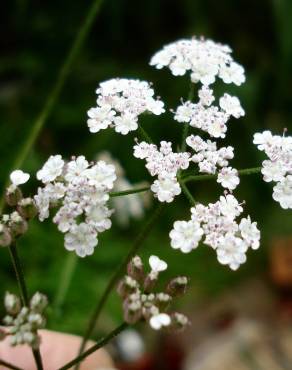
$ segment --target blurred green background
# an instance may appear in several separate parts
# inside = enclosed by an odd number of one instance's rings
[[[188,77],[174,78],[168,70],[158,71],[147,65],[151,55],[165,44],[181,38],[201,35],[230,45],[234,51],[234,58],[246,68],[247,82],[239,88],[227,88],[229,92],[238,95],[247,115],[238,121],[232,122],[225,143],[234,145],[236,156],[232,163],[237,168],[257,167],[264,158],[252,144],[253,133],[265,129],[281,134],[285,126],[291,135],[292,108],[292,22],[292,2],[288,0],[225,0],[221,1],[201,0],[150,0],[139,2],[132,0],[104,0],[93,27],[75,63],[62,92],[33,149],[21,169],[34,173],[50,155],[59,153],[66,157],[82,154],[92,160],[101,151],[108,150],[122,164],[130,181],[135,183],[149,178],[142,161],[132,158],[133,135],[122,137],[110,130],[93,135],[89,133],[86,124],[86,111],[95,104],[95,89],[101,81],[114,77],[138,78],[153,81],[156,92],[166,103],[168,108],[175,108],[180,98],[188,96]],[[14,160],[57,77],[58,71],[77,32],[85,17],[91,1],[60,1],[15,0],[2,3],[0,38],[2,55],[0,59],[0,132],[1,142],[0,149],[1,165],[0,178],[2,190]],[[182,195],[169,205],[141,250],[141,255],[147,260],[150,254],[157,254],[169,263],[170,268],[164,275],[166,279],[176,274],[190,274],[193,285],[193,294],[185,299],[189,304],[216,295],[242,280],[259,275],[269,279],[269,247],[273,239],[285,235],[291,235],[291,212],[282,210],[278,204],[272,201],[272,186],[263,182],[258,174],[242,179],[235,196],[246,201],[246,211],[257,221],[262,232],[262,245],[260,250],[248,253],[248,262],[235,273],[218,264],[214,252],[203,246],[186,256],[170,248],[168,234],[175,220],[189,218],[189,205]],[[131,245],[133,238],[144,225],[145,220],[133,221],[129,228],[120,228],[115,222],[111,230],[102,234],[94,255],[78,261],[64,304],[57,311],[51,310],[48,324],[50,328],[82,334],[84,326],[111,274]],[[21,239],[19,248],[30,292],[38,290],[47,294],[53,304],[69,254],[63,247],[63,236],[50,221],[41,223],[34,221],[25,237]],[[180,143],[181,126],[174,122],[169,112],[162,117],[144,117],[141,122],[155,140],[170,139],[176,144]],[[0,297],[7,290],[18,291],[7,250],[2,248],[0,252]],[[117,296],[114,292],[103,314],[99,329],[104,331],[121,320],[121,309]],[[216,201],[222,189],[215,183],[209,182],[189,185],[194,197],[200,201]],[[36,185],[35,178],[27,190],[33,192]]]

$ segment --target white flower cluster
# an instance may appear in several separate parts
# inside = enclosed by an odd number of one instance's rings
[[[190,154],[186,152],[184,153],[174,153],[172,150],[172,142],[161,141],[159,151],[156,145],[142,142],[134,146],[134,156],[137,158],[146,160],[146,168],[152,176],[158,176],[158,179],[152,184],[151,189],[160,202],[172,202],[176,195],[180,194],[181,189],[176,176],[179,170],[188,168]]]
[[[159,273],[167,269],[167,263],[156,256],[149,257],[149,264],[151,268],[150,272],[145,277],[143,264],[140,256],[135,256],[129,263],[127,268],[128,273],[121,281],[118,287],[118,294],[123,298],[124,320],[129,323],[134,323],[143,319],[149,322],[149,325],[155,330],[159,330],[164,327],[183,328],[188,324],[188,319],[183,314],[177,313],[167,314],[168,307],[173,298],[185,293],[188,282],[187,277],[180,276],[171,280],[164,291],[157,293],[153,292],[156,282],[158,281]]]
[[[259,247],[260,235],[256,222],[251,222],[250,217],[242,218],[238,224],[236,219],[244,210],[233,195],[229,194],[221,197],[218,202],[206,206],[199,204],[191,209],[192,215],[190,221],[176,221],[170,233],[171,245],[174,249],[179,249],[184,253],[188,253],[197,248],[201,240],[205,235],[204,243],[216,250],[218,261],[224,265],[228,265],[231,269],[235,270],[246,261],[246,253],[249,247],[256,250]]]
[[[265,152],[269,159],[262,162],[262,171],[264,181],[269,182],[277,182],[273,189],[273,199],[278,202],[283,209],[292,209],[292,136],[284,136],[274,135],[269,131],[265,131],[262,133],[255,133],[253,143],[257,145],[258,149]]]
[[[138,128],[138,116],[146,112],[150,112],[156,115],[161,115],[164,111],[164,103],[160,100],[154,98],[154,92],[149,83],[145,81],[126,79],[120,79],[116,78],[101,83],[96,91],[97,95],[97,107],[91,108],[87,113],[89,118],[87,122],[90,132],[96,133],[103,129],[107,129],[109,126],[113,126],[116,132],[125,135]]]
[[[13,294],[7,292],[4,301],[6,311],[8,315],[3,320],[5,325],[9,327],[5,334],[10,337],[10,342],[11,346],[27,344],[33,348],[38,348],[41,339],[37,332],[37,330],[44,328],[46,321],[44,315],[44,310],[46,309],[48,302],[46,296],[38,292],[34,294],[30,301],[29,307],[21,307],[21,303],[19,298]]]
[[[107,206],[107,202],[109,198],[109,192],[113,187],[116,176],[114,166],[101,161],[89,163],[84,156],[74,157],[67,163],[62,159],[61,155],[56,155],[50,157],[41,170],[37,171],[37,178],[44,183],[44,187],[38,188],[38,194],[34,197],[39,213],[39,219],[42,221],[49,217],[49,207],[58,207],[58,210],[53,219],[54,223],[58,224],[58,229],[65,234],[65,248],[70,251],[75,251],[78,256],[84,257],[93,253],[94,249],[98,242],[97,238],[98,234],[110,228],[111,224],[110,218],[112,211]]]
[[[245,80],[244,70],[243,67],[234,61],[231,55],[232,51],[229,46],[216,43],[211,40],[191,38],[193,39],[183,39],[165,46],[152,57],[150,64],[158,69],[162,69],[164,67],[168,67],[174,76],[179,76],[184,75],[187,71],[191,71],[191,78],[192,82],[200,82],[204,85],[209,85],[215,82],[217,76],[227,84],[233,83],[240,86]]]
[[[212,137],[217,138],[225,138],[227,127],[227,123],[231,116],[239,118],[245,114],[238,98],[225,93],[219,100],[219,104],[220,108],[214,105],[211,105],[214,99],[213,92],[209,87],[203,86],[199,92],[200,99],[198,103],[193,103],[188,101],[177,107],[174,115],[174,119],[179,122],[188,123],[193,127],[206,132]]]
[[[240,181],[237,170],[231,167],[228,167],[230,158],[231,160],[234,156],[234,148],[230,146],[217,149],[217,143],[210,140],[205,141],[199,136],[190,135],[186,139],[187,145],[191,147],[196,153],[189,159],[198,165],[200,173],[215,174],[218,166],[220,168],[218,172],[217,182],[221,184],[225,188],[229,190],[234,190],[238,185]]]

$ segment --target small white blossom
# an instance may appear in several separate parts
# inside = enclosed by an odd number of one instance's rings
[[[149,264],[153,272],[161,272],[167,269],[167,263],[159,258],[159,257],[152,255],[149,259]]]
[[[245,113],[242,107],[238,98],[234,96],[230,96],[230,95],[226,93],[220,98],[219,103],[221,108],[229,115],[234,117],[235,118],[240,118],[240,117],[245,115]]]
[[[274,186],[273,191],[273,195],[272,195],[274,200],[278,201],[283,209],[292,209],[292,175],[288,175],[285,179],[279,182]]]
[[[160,314],[153,316],[151,318],[149,322],[151,327],[155,330],[159,330],[163,327],[166,327],[170,325],[171,323],[171,319],[169,315],[164,313],[160,313]]]
[[[170,233],[171,243],[172,248],[176,249],[180,249],[184,253],[188,253],[197,248],[202,237],[204,232],[200,225],[200,223],[192,220],[188,221],[176,221],[173,226],[173,228]]]
[[[25,183],[29,180],[30,176],[28,173],[26,173],[21,170],[14,170],[10,175],[10,179],[12,184],[16,186],[21,185]]]
[[[56,156],[51,156],[47,161],[42,168],[42,169],[37,172],[37,179],[43,182],[44,183],[48,183],[54,181],[57,177],[61,175],[63,170],[64,164],[64,162],[61,156],[62,155],[54,155]]]
[[[89,225],[85,223],[80,223],[82,224],[72,226],[70,230],[65,236],[65,248],[70,251],[75,251],[78,256],[83,257],[93,254],[94,249],[98,242],[97,237],[97,233]]]
[[[226,188],[230,190],[234,190],[239,184],[240,180],[238,175],[238,171],[236,169],[229,167],[225,167],[220,170],[217,178],[217,182],[221,184],[224,188]]]
[[[263,160],[261,172],[262,172],[264,181],[269,182],[277,182],[273,189],[273,199],[280,203],[280,206],[285,209],[292,208],[292,187],[291,183],[292,173],[292,136],[286,136],[272,135],[270,131],[265,131],[262,133],[255,133],[253,143],[256,144],[259,150],[264,151],[268,158],[268,160]]]

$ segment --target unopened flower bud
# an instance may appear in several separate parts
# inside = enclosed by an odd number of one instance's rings
[[[30,308],[34,311],[40,313],[42,313],[48,304],[48,300],[46,296],[38,292],[36,293],[35,293],[31,299],[30,304]]]
[[[182,295],[184,295],[186,291],[188,283],[188,278],[184,276],[180,276],[173,279],[169,282],[167,286],[166,291],[170,296],[175,297]]]
[[[30,313],[28,317],[28,321],[31,325],[32,329],[39,329],[45,326],[45,321],[41,314],[37,313]]]
[[[150,305],[144,305],[143,308],[142,312],[144,317],[147,322],[151,317],[156,315],[159,314],[159,310],[158,307],[153,304],[148,304]]]
[[[190,322],[188,318],[183,314],[176,312],[171,315],[172,323],[172,325],[171,325],[173,329],[178,330],[182,330],[186,329],[187,326],[190,325]]]
[[[144,276],[144,272],[143,265],[141,258],[139,256],[135,256],[128,264],[127,269],[129,277],[130,276],[134,279],[138,281],[140,281],[142,280]]]
[[[141,301],[138,300],[134,301],[126,300],[124,303],[124,318],[127,323],[132,324],[133,324],[140,320],[142,315],[142,306]]]
[[[155,302],[160,311],[165,311],[169,304],[172,299],[172,298],[169,294],[163,293],[157,293],[155,297]]]
[[[13,184],[11,184],[6,190],[5,195],[5,199],[8,205],[11,206],[16,206],[18,203],[22,198],[22,193],[20,189],[20,188]]]
[[[9,230],[5,225],[1,224],[0,225],[0,246],[5,247],[10,245],[12,241],[12,239]]]
[[[145,293],[148,293],[152,291],[158,279],[158,273],[154,271],[151,271],[146,277],[144,281],[144,289]]]
[[[38,213],[34,200],[31,198],[24,198],[18,202],[18,206],[17,209],[19,214],[24,218],[28,220],[34,218],[37,214]]]
[[[15,295],[8,292],[6,292],[4,300],[4,305],[6,310],[8,314],[12,315],[16,315],[20,312],[21,308],[21,303],[19,298]]]
[[[117,291],[120,296],[124,298],[128,296],[130,294],[136,291],[139,286],[138,282],[131,277],[127,275],[126,275],[123,280],[121,280],[118,286]]]
[[[28,225],[26,221],[23,217],[21,217],[19,213],[15,211],[10,216],[10,229],[13,236],[19,236],[23,234],[27,231],[28,227]]]

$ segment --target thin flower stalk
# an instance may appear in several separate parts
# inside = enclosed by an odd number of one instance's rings
[[[110,294],[115,287],[119,279],[128,263],[141,247],[145,241],[151,230],[154,226],[161,215],[165,205],[160,203],[157,207],[140,233],[137,237],[127,255],[122,262],[118,267],[112,276],[101,297],[90,319],[86,330],[83,337],[83,340],[80,347],[79,354],[82,354],[88,340],[92,334],[99,318],[101,312]]]

